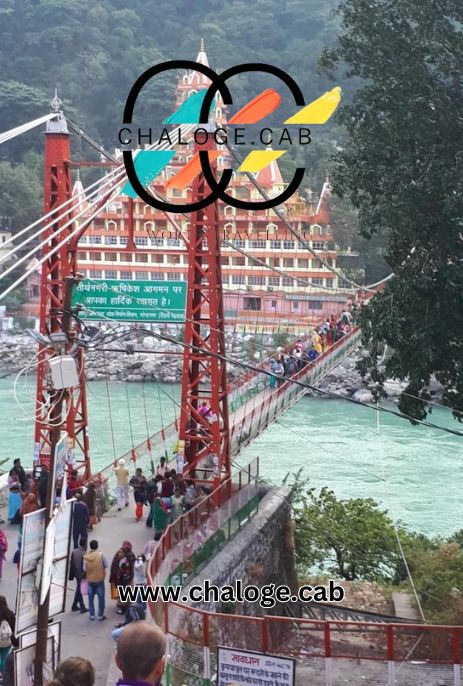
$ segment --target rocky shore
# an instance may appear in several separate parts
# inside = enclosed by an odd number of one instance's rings
[[[125,342],[129,349],[132,344],[136,352],[129,354],[122,349],[118,352],[89,351],[86,355],[86,372],[88,381],[104,379],[108,375],[109,380],[130,382],[155,381],[166,383],[177,383],[181,382],[182,366],[182,356],[171,352],[181,352],[181,348],[152,337],[144,337],[137,341]],[[322,389],[368,403],[373,401],[374,384],[367,375],[363,380],[356,367],[357,363],[365,353],[360,347],[354,354],[346,358],[343,363],[332,370],[319,384]],[[28,334],[2,334],[0,338],[0,378],[16,375],[21,369],[28,368],[28,373],[33,375],[35,371],[35,362],[38,346]],[[242,361],[258,362],[261,355],[265,355],[261,344],[269,351],[273,348],[271,336],[266,337],[257,345],[251,335],[234,331],[226,333],[226,353],[228,357]],[[397,398],[407,385],[406,381],[389,379],[383,384],[389,398]],[[433,379],[429,387],[434,400],[440,402],[442,386]],[[231,381],[242,373],[239,367],[228,365],[228,376]]]
[[[145,337],[135,341],[125,342],[126,350],[122,349],[117,352],[105,352],[98,350],[87,351],[85,359],[86,375],[89,381],[104,379],[108,375],[109,380],[125,381],[129,382],[156,381],[167,383],[177,383],[181,382],[182,366],[182,356],[174,353],[182,353],[182,348],[151,337]],[[0,338],[0,378],[12,377],[24,368],[31,376],[35,373],[38,345],[28,334],[2,334]],[[226,334],[226,354],[233,359],[245,361],[249,361],[249,335],[236,332]],[[240,374],[240,368],[229,365],[228,373],[230,381]],[[127,349],[132,350],[132,345],[135,352],[128,354]],[[112,345],[106,347],[116,347],[117,343]]]
[[[343,396],[350,397],[358,401],[369,403],[374,402],[374,397],[373,392],[377,384],[373,383],[367,374],[363,379],[357,369],[357,362],[367,353],[360,347],[354,354],[344,359],[342,364],[332,369],[326,377],[319,383],[319,387],[323,390],[336,393]],[[407,381],[394,379],[387,379],[384,384],[384,389],[390,399],[398,398],[407,385]],[[432,379],[429,388],[430,392],[433,397],[433,401],[439,402],[442,396],[443,387],[434,379]]]

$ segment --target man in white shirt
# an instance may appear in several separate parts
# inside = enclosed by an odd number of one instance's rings
[[[117,480],[116,495],[118,512],[122,509],[123,503],[127,508],[129,504],[129,471],[125,465],[125,461],[122,457],[118,462],[116,467],[113,468]]]

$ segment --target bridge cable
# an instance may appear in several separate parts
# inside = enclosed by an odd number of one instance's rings
[[[31,121],[13,128],[7,131],[0,134],[0,144],[12,139],[46,122],[59,116],[59,112],[53,112],[48,114]]]

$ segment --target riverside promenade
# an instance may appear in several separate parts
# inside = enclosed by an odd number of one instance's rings
[[[57,617],[62,623],[62,634],[61,657],[80,656],[89,659],[94,666],[96,673],[96,686],[115,686],[119,674],[113,659],[115,645],[111,638],[111,633],[115,625],[123,620],[123,616],[116,614],[116,602],[110,599],[109,581],[106,585],[106,621],[90,621],[89,615],[71,611],[76,581],[70,581],[68,587],[65,613]],[[101,550],[107,558],[109,566],[114,554],[124,540],[128,540],[132,543],[135,554],[143,552],[145,544],[152,536],[152,530],[144,526],[148,508],[144,508],[145,519],[139,523],[135,521],[133,496],[129,506],[120,512],[114,507],[104,514],[101,520],[89,534],[89,540],[95,538],[98,542]],[[8,537],[9,547],[3,567],[3,578],[0,582],[0,594],[5,595],[10,609],[15,609],[17,582],[17,570],[12,561],[14,553],[17,547],[18,527],[2,523],[1,527]],[[6,510],[1,513],[3,519],[6,519]]]

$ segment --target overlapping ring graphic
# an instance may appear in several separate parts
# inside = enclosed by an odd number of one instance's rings
[[[128,96],[124,110],[124,124],[132,124],[133,113],[136,102],[141,90],[149,80],[164,72],[172,70],[191,70],[201,73],[211,80],[203,101],[200,112],[199,123],[207,126],[210,109],[215,95],[219,92],[225,105],[232,105],[233,101],[226,81],[236,75],[248,72],[263,72],[277,76],[289,89],[297,106],[305,106],[303,94],[300,88],[293,78],[277,67],[262,63],[245,63],[229,68],[219,75],[208,66],[189,60],[172,60],[150,67],[135,82]],[[225,203],[239,209],[267,209],[283,203],[291,197],[301,184],[305,172],[305,168],[296,168],[293,178],[286,189],[276,197],[259,202],[250,202],[232,197],[225,191],[232,177],[232,169],[223,170],[220,180],[216,181],[211,168],[207,150],[199,150],[199,156],[203,174],[211,191],[209,195],[196,202],[183,204],[166,203],[150,195],[140,182],[135,167],[131,150],[124,150],[123,158],[128,178],[135,192],[144,202],[161,211],[179,213],[199,211],[219,199]]]

